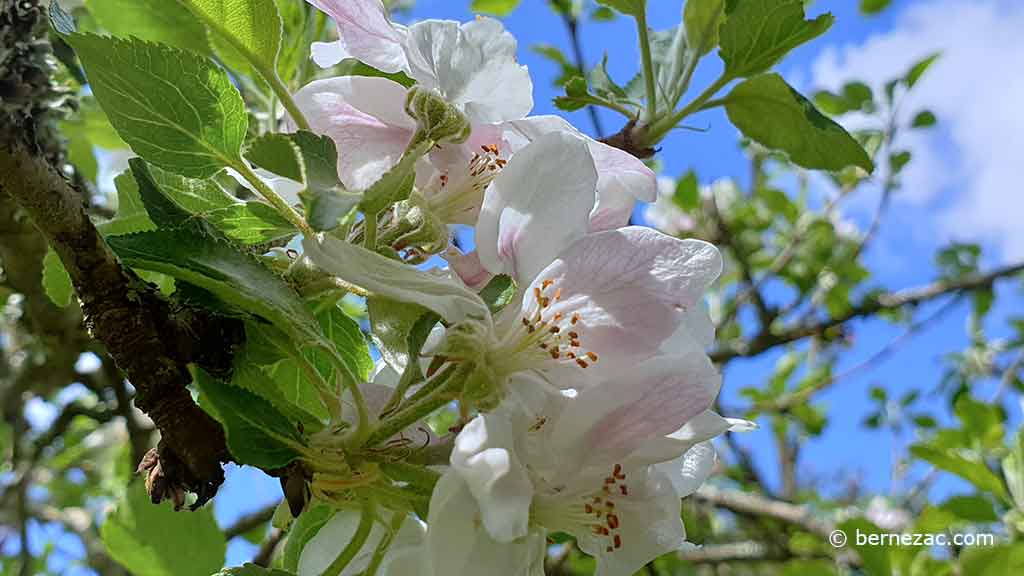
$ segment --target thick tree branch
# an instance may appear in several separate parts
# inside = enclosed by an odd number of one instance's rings
[[[0,137],[0,201],[16,200],[57,253],[70,276],[80,301],[88,332],[103,342],[112,357],[136,388],[135,404],[151,417],[162,435],[164,471],[171,480],[198,494],[202,503],[212,496],[224,478],[220,463],[230,460],[221,426],[194,403],[187,388],[191,378],[186,366],[203,348],[194,341],[193,334],[208,335],[201,327],[179,325],[168,302],[156,290],[120,264],[87,215],[79,193],[17,134],[8,129]],[[240,327],[219,328],[229,332],[220,347],[239,341]]]
[[[814,534],[826,537],[835,528],[829,523],[818,519],[808,507],[787,502],[769,499],[757,494],[724,489],[709,485],[704,485],[692,496],[696,501],[732,511],[743,516],[772,518],[798,527]]]
[[[855,319],[871,316],[885,310],[918,305],[945,296],[990,287],[998,280],[1020,274],[1024,269],[1024,263],[1017,263],[984,273],[951,280],[941,280],[926,286],[872,296],[853,306],[844,314],[827,318],[799,323],[777,331],[763,331],[750,341],[723,345],[710,354],[714,362],[723,363],[738,357],[754,356],[772,348],[812,336],[825,336],[828,331]]]

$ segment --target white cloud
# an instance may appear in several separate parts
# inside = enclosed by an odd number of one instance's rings
[[[941,122],[937,129],[905,134],[899,144],[914,151],[914,162],[908,167],[897,205],[909,210],[926,212],[932,219],[933,231],[942,238],[981,241],[1000,249],[1003,260],[1024,257],[1024,151],[1024,33],[1024,2],[1013,0],[921,0],[901,12],[892,31],[870,37],[861,43],[827,47],[813,64],[813,86],[837,89],[847,80],[860,79],[879,89],[886,81],[902,74],[910,65],[938,49],[944,53],[913,90],[901,109],[908,116],[925,107],[934,111]]]

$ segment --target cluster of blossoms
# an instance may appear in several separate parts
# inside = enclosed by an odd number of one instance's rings
[[[657,556],[686,546],[679,501],[705,481],[716,459],[710,438],[750,424],[722,417],[711,410],[721,379],[705,352],[713,339],[713,327],[702,305],[703,294],[722,271],[721,256],[713,245],[627,224],[636,201],[657,200],[657,177],[641,160],[587,137],[556,116],[530,116],[533,89],[527,69],[515,61],[516,41],[497,21],[484,17],[468,23],[425,21],[406,27],[391,22],[380,0],[308,0],[335,20],[341,40],[313,46],[313,59],[325,68],[351,57],[386,73],[402,73],[416,82],[410,89],[385,77],[346,76],[313,81],[295,99],[315,132],[332,137],[339,151],[339,178],[351,190],[365,190],[405,159],[421,140],[430,139],[430,150],[417,157],[412,195],[383,213],[381,243],[407,259],[403,262],[328,234],[303,239],[303,253],[320,268],[380,297],[420,305],[441,318],[423,351],[424,362],[408,359],[418,373],[412,395],[453,387],[463,419],[423,520],[397,511],[380,512],[365,548],[342,572],[354,575],[375,561],[383,574],[541,574],[550,534],[571,534],[581,549],[597,558],[599,575],[630,575]],[[305,546],[300,563],[301,574],[320,574],[357,531],[359,513],[343,509]],[[481,290],[499,276],[511,278],[515,293],[499,307],[481,297]],[[450,226],[474,226],[476,248],[468,253],[449,245]],[[392,385],[409,366],[388,365],[384,355],[373,386]],[[372,558],[376,544],[387,537],[391,545],[383,560]],[[448,266],[412,266],[440,255]]]

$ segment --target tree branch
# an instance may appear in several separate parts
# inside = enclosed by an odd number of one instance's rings
[[[226,540],[245,534],[270,521],[279,505],[280,500],[263,508],[241,517],[233,524],[224,529],[224,535]]]
[[[135,404],[151,417],[163,436],[161,459],[167,478],[198,494],[198,505],[211,498],[224,479],[220,464],[230,459],[221,426],[194,403],[186,386],[192,381],[185,364],[196,360],[203,348],[194,335],[209,337],[208,327],[227,339],[214,344],[219,350],[241,340],[241,326],[234,322],[215,326],[211,318],[206,327],[179,325],[168,301],[131,271],[122,267],[87,215],[80,196],[49,163],[22,140],[23,132],[14,132],[9,128],[0,135],[0,199],[8,195],[21,206],[57,253],[69,274],[80,300],[87,328],[92,335],[102,341],[111,355],[136,388]]]
[[[830,523],[817,519],[809,507],[766,498],[757,494],[724,489],[709,485],[703,485],[693,496],[695,501],[726,509],[741,515],[751,517],[769,517],[790,524],[817,535],[827,537],[834,528]]]
[[[776,332],[765,329],[750,341],[723,345],[712,352],[711,357],[716,363],[723,363],[738,357],[748,357],[757,355],[774,347],[812,336],[825,336],[828,331],[855,319],[871,316],[884,310],[894,309],[921,304],[943,296],[990,287],[997,280],[1016,275],[1024,271],[1024,263],[1018,263],[993,270],[987,273],[968,276],[953,280],[941,280],[922,287],[870,296],[843,314],[816,321],[801,322]]]

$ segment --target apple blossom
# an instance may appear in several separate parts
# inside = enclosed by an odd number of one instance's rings
[[[692,348],[680,355],[660,356],[619,373],[610,373],[601,385],[586,389],[572,399],[536,387],[518,403],[505,403],[495,411],[478,416],[459,433],[451,458],[451,469],[437,485],[432,499],[427,540],[435,573],[459,573],[465,558],[475,558],[474,565],[485,565],[488,557],[495,567],[502,556],[533,558],[548,532],[566,532],[575,537],[582,550],[598,558],[598,575],[629,575],[657,556],[685,545],[685,535],[680,517],[680,499],[701,485],[714,463],[714,452],[705,441],[734,425],[708,410],[719,386],[720,377],[702,350]],[[454,556],[445,551],[457,542],[470,548]]]

